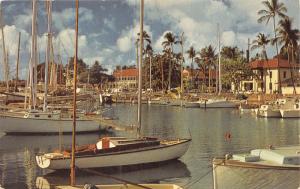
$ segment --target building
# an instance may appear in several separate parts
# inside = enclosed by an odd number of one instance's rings
[[[197,89],[202,89],[209,86],[211,87],[210,91],[214,91],[217,83],[218,72],[216,70],[212,69],[211,68],[210,73],[207,69],[205,75],[203,71],[203,70],[198,69],[194,69],[192,70],[189,68],[183,70],[183,79],[185,88],[187,88],[187,86],[191,86],[188,88],[192,89],[199,88]],[[192,88],[191,84],[193,80],[193,86]]]
[[[114,70],[113,75],[113,76],[115,79],[115,81],[110,84],[111,89],[112,88],[124,90],[123,89],[131,90],[129,89],[135,89],[137,88],[138,70],[139,69],[133,68],[126,68],[128,69],[124,69]]]
[[[296,83],[299,81],[296,79],[299,78],[299,73],[300,69],[299,64],[291,63],[284,59],[280,59],[278,63],[278,58],[274,58],[268,61],[264,60],[257,60],[250,62],[250,66],[256,76],[248,80],[242,81],[239,86],[241,91],[247,91],[260,92],[268,94],[273,94],[278,92],[279,86],[279,76],[280,76],[282,87],[282,94],[293,94],[293,87],[291,83],[291,70],[293,70],[293,73]],[[299,82],[298,84],[297,91],[300,92],[300,87]],[[234,86],[233,89],[234,92]]]

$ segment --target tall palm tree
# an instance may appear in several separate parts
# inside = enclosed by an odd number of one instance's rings
[[[152,80],[151,82],[152,78],[152,61],[153,51],[152,47],[150,43],[149,42],[146,46],[145,50],[145,54],[148,56],[149,60],[149,88],[152,89]]]
[[[288,56],[288,60],[290,68],[291,77],[293,85],[294,90],[293,93],[296,94],[296,89],[294,79],[294,74],[293,76],[294,71],[291,64],[291,58],[293,63],[294,63],[294,56],[297,46],[299,39],[300,33],[298,29],[292,29],[292,20],[287,17],[285,19],[280,20],[278,29],[277,27],[278,35],[276,39],[275,37],[275,42],[277,42],[277,40],[280,45],[284,45],[282,46],[282,50],[286,50]]]
[[[202,81],[201,88],[202,88],[201,90],[203,91],[203,86],[206,85],[206,67],[204,61],[202,61],[202,59],[200,57],[196,56],[194,62],[195,60],[195,62],[198,66],[200,68],[197,76],[198,77],[198,81],[200,80],[201,82],[201,70],[204,75],[204,77]]]
[[[207,69],[208,67],[209,81],[208,79],[209,85],[209,91],[210,93],[211,81],[211,68],[214,67],[215,67],[215,61],[217,57],[216,52],[215,54],[215,50],[210,44],[209,46],[202,49],[201,49],[200,53],[199,53],[201,57],[205,62]]]
[[[196,52],[193,46],[191,46],[188,51],[185,52],[188,53],[188,56],[191,60],[191,82],[192,88],[194,87],[194,83],[193,79],[194,81],[193,68],[193,62],[195,55],[196,57]]]
[[[169,77],[168,90],[172,89],[171,88],[171,81],[172,67],[173,51],[173,47],[176,41],[176,39],[175,35],[171,32],[167,32],[164,36],[165,41],[162,42],[162,44],[164,48],[168,53],[169,57],[168,56],[169,60],[169,72],[168,79]]]
[[[135,42],[136,48],[136,63],[138,65],[136,65],[138,69],[139,54],[138,51],[140,36],[139,38],[140,34],[141,33],[137,33],[137,38]],[[143,34],[143,40],[147,42],[147,44],[151,44],[151,40],[150,37],[146,31],[144,29]],[[138,83],[136,83],[136,86],[138,86]],[[142,47],[143,49],[145,48],[143,47]],[[139,81],[137,80],[136,80],[137,82]],[[143,56],[142,54],[141,56]]]
[[[267,46],[270,42],[270,38],[269,40],[268,37],[262,33],[260,33],[256,36],[258,37],[252,42],[251,50],[260,49],[261,49],[261,59],[265,60],[268,64],[268,59],[266,49],[266,44]],[[266,92],[266,84],[264,84],[263,89],[264,92]],[[269,76],[271,72],[270,69],[269,67],[269,69]],[[271,82],[271,81],[270,79],[269,82],[269,86]]]
[[[261,17],[258,20],[259,23],[266,22],[267,25],[272,17],[273,21],[273,24],[274,38],[277,38],[275,23],[276,25],[276,15],[282,18],[286,17],[285,12],[286,14],[287,10],[284,4],[279,2],[279,0],[268,0],[262,2],[266,9],[259,10],[257,14]],[[281,88],[280,65],[278,68],[279,75],[278,73],[278,77],[279,85],[278,87],[279,93],[282,93]],[[279,65],[279,59],[280,61],[279,54],[278,45],[276,41],[275,46],[276,44],[276,49],[278,65]]]

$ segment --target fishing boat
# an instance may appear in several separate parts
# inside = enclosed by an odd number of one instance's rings
[[[237,154],[231,155],[227,154],[224,158],[215,158],[213,161],[213,167],[214,189],[232,188],[230,189],[246,188],[299,188],[300,160],[300,146],[295,146],[275,147],[271,146],[265,149],[256,149],[251,151],[250,154]]]
[[[122,137],[113,137],[103,138],[94,144],[90,144],[76,147],[75,142],[76,119],[73,120],[72,150],[59,151],[47,153],[41,153],[36,155],[36,162],[39,167],[45,169],[69,169],[71,163],[71,175],[75,174],[75,158],[76,160],[76,167],[81,168],[109,167],[122,166],[126,166],[144,164],[163,162],[180,158],[188,149],[191,139],[160,140],[160,139],[149,137],[142,137],[141,132],[142,107],[142,70],[139,69],[138,96],[138,126],[137,133],[138,137],[133,139]],[[77,46],[76,46],[74,62],[74,90],[76,90],[76,76],[77,54]],[[143,47],[143,35],[140,35],[140,46]],[[140,33],[143,34],[143,24],[141,21],[141,28]],[[142,65],[142,58],[140,55],[139,67]],[[76,110],[76,103],[73,103],[73,110]],[[141,10],[143,10],[143,0],[141,0]],[[78,28],[76,30],[76,40],[78,37]],[[74,93],[74,102],[76,99],[76,93]],[[74,111],[72,115],[76,115],[76,111]],[[78,0],[76,2],[78,11],[78,10]],[[78,19],[78,12],[77,13],[76,21]],[[78,21],[75,25],[78,27]],[[140,48],[141,54],[142,52],[142,48]]]

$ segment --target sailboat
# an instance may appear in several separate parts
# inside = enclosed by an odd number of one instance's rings
[[[29,110],[12,110],[4,112],[1,112],[0,117],[1,126],[0,127],[0,132],[4,132],[8,134],[12,134],[51,133],[56,133],[60,132],[65,133],[72,133],[72,115],[66,114],[59,111],[51,111],[47,110],[48,72],[49,53],[51,42],[51,17],[52,1],[47,1],[48,17],[48,38],[46,62],[45,71],[45,85],[44,104],[43,111],[36,109],[36,96],[37,98],[36,88],[37,76],[36,78],[37,71],[36,67],[37,63],[37,34],[36,29],[37,7],[37,0],[33,0],[32,29],[31,57],[29,65],[29,89],[30,95],[29,102]],[[76,118],[78,123],[77,132],[96,132],[102,129],[99,124],[96,120],[90,117],[85,116],[85,112],[79,111]],[[27,100],[27,94],[25,97],[25,103]]]
[[[141,110],[142,90],[142,70],[139,69],[138,100],[138,137],[134,138],[116,137],[105,137],[101,139],[96,143],[75,147],[75,139],[73,139],[72,146],[72,154],[71,149],[69,150],[54,152],[36,154],[36,161],[39,168],[56,170],[63,169],[70,169],[70,165],[72,162],[71,171],[74,166],[75,158],[76,160],[76,167],[81,168],[111,167],[128,166],[162,162],[177,159],[184,155],[188,148],[191,142],[191,138],[185,139],[163,140],[151,137],[141,137],[140,130],[141,132],[141,124],[142,114]],[[141,0],[141,12],[140,47],[143,47],[143,8],[143,0]],[[141,68],[142,62],[142,57],[140,55],[139,68]],[[76,83],[74,81],[75,87],[76,89]],[[141,52],[143,48],[140,49]],[[75,97],[76,99],[76,92]]]

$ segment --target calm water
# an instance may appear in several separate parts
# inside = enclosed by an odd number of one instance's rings
[[[216,156],[221,156],[229,152],[233,153],[242,152],[246,152],[253,148],[265,147],[270,144],[275,145],[284,145],[299,144],[299,120],[295,119],[290,120],[257,118],[250,114],[239,114],[238,110],[230,109],[187,109],[178,107],[174,107],[151,105],[143,105],[143,127],[142,131],[145,135],[165,138],[192,137],[192,142],[186,154],[179,161],[174,161],[164,165],[153,167],[138,167],[128,170],[117,169],[107,170],[104,173],[139,183],[175,183],[188,188],[213,188],[212,183],[211,160]],[[34,154],[38,152],[46,152],[53,149],[57,149],[60,143],[68,147],[71,143],[71,136],[64,136],[60,141],[58,136],[1,136],[0,141],[0,183],[3,188],[23,188],[34,189],[37,185],[44,188],[48,188],[46,184],[68,184],[68,173],[64,172],[55,172],[39,169],[35,164]],[[132,105],[119,104],[112,106],[110,110],[106,114],[118,117],[118,121],[124,125],[130,125],[135,123],[136,115],[136,106]],[[88,183],[100,183],[104,184],[113,182],[115,181],[97,176],[79,172],[77,178],[77,183],[81,184]],[[93,143],[101,136],[97,134],[77,135],[77,144]],[[230,141],[225,140],[224,134],[229,131],[232,136]],[[135,136],[134,132],[128,133],[117,132],[116,135],[130,135]]]

